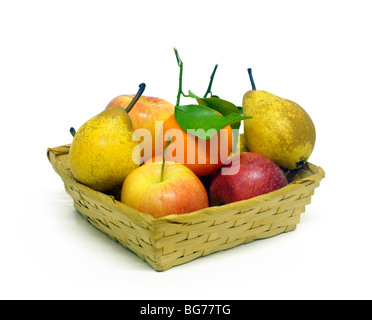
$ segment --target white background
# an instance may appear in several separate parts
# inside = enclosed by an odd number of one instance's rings
[[[371,110],[372,66],[370,1],[200,1],[111,1],[15,1],[1,1],[0,10],[1,49],[0,54],[1,155],[0,256],[0,298],[5,299],[372,299],[371,224]],[[70,126],[78,127],[103,109],[112,98],[123,93],[135,93],[141,81],[147,84],[145,95],[161,97],[175,103],[178,85],[178,69],[172,47],[177,47],[184,62],[184,89],[204,94],[214,65],[219,64],[212,92],[240,106],[243,94],[250,89],[247,67],[252,67],[257,87],[297,102],[308,111],[317,128],[317,143],[310,161],[322,167],[327,173],[295,231],[211,255],[161,273],[155,272],[135,255],[98,231],[77,214],[59,176],[53,170],[46,157],[47,148],[71,143]]]

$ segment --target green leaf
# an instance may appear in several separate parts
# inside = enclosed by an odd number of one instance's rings
[[[241,114],[240,110],[232,103],[226,100],[221,99],[217,96],[213,96],[208,98],[202,98],[198,96],[189,90],[189,96],[196,99],[199,105],[202,105],[208,107],[217,111],[223,115],[223,116],[227,116],[233,113]],[[237,122],[231,125],[232,129],[239,129],[240,127],[241,122]]]
[[[189,97],[197,99],[198,99],[202,98],[200,97],[195,94],[190,90],[188,91],[189,93]]]
[[[241,122],[242,120],[252,118],[243,116],[239,113],[231,113],[225,116],[217,113],[212,109],[206,106],[202,105],[185,105],[181,106],[175,106],[175,116],[177,121],[183,130],[187,132],[189,130],[194,130],[193,134],[202,139],[206,139],[207,140],[214,136],[218,131],[225,127],[229,125],[232,127],[236,124]]]

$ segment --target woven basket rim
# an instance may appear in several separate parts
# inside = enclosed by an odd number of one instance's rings
[[[284,193],[288,193],[295,190],[299,184],[312,183],[322,180],[325,176],[324,170],[320,167],[308,162],[307,164],[309,169],[313,174],[307,177],[299,179],[290,183],[286,186],[282,188],[269,193],[258,196],[245,200],[219,206],[212,206],[193,212],[182,214],[173,214],[159,218],[155,218],[149,214],[141,212],[133,208],[128,206],[123,203],[104,193],[95,190],[75,180],[69,171],[56,160],[58,156],[64,155],[68,154],[71,143],[61,146],[47,149],[47,156],[49,161],[57,173],[65,183],[65,179],[77,187],[79,191],[92,197],[98,200],[110,198],[122,213],[131,213],[131,217],[135,217],[143,224],[149,225],[160,224],[183,224],[186,222],[194,219],[201,215],[219,215],[228,210],[235,209],[238,207],[261,207],[264,202],[272,200],[274,198],[282,198]]]

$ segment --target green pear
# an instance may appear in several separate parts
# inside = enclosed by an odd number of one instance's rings
[[[69,157],[71,173],[76,180],[88,186],[97,191],[106,192],[120,188],[128,174],[138,167],[139,167],[141,158],[138,142],[133,138],[134,132],[131,120],[128,113],[140,96],[144,90],[144,84],[141,84],[139,92],[126,109],[120,106],[115,106],[107,109],[90,119],[81,126],[78,131],[73,133],[74,137],[70,148]]]
[[[244,120],[244,132],[247,148],[252,152],[259,153],[274,161],[284,169],[292,170],[301,168],[308,160],[314,148],[316,137],[316,133],[314,123],[308,114],[301,106],[294,102],[277,96],[268,92],[256,89],[253,79],[251,69],[248,69],[250,80],[252,85],[252,89],[244,94],[242,107],[244,116],[252,116],[252,119]]]

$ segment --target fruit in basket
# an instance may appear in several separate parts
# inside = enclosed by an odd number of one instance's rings
[[[121,193],[121,202],[141,212],[147,213],[153,216],[154,218],[158,218],[172,214],[183,214],[199,210],[209,206],[208,195],[204,186],[197,176],[189,169],[184,165],[174,162],[167,162],[163,156],[163,161],[154,163],[145,164],[131,172],[124,181]]]
[[[174,113],[174,105],[163,99],[155,97],[141,96],[132,109],[129,115],[132,121],[134,130],[141,129],[147,129],[151,134],[151,138],[147,139],[147,136],[143,136],[143,142],[141,141],[143,145],[142,156],[144,161],[148,160],[149,157],[153,157],[157,154],[162,154],[162,148],[155,145],[160,142],[161,134],[161,127],[159,126],[155,127],[155,121],[165,121],[168,117]],[[126,108],[133,99],[134,95],[121,95],[111,100],[106,107],[106,109],[115,106],[119,105]],[[152,150],[152,154],[148,152],[149,156],[145,152],[145,150]],[[154,151],[158,150],[157,153]]]
[[[244,132],[248,149],[252,152],[260,153],[277,163],[281,167],[290,170],[301,168],[308,160],[313,150],[316,138],[316,134],[315,127],[312,120],[305,110],[295,102],[282,98],[268,92],[256,89],[253,79],[251,69],[248,70],[252,86],[252,90],[246,92],[243,98],[243,113],[246,115],[251,115],[252,119],[244,121]]]
[[[167,152],[167,159],[177,159],[176,161],[183,164],[195,173],[198,177],[207,176],[220,168],[227,160],[233,148],[233,135],[231,125],[224,128],[211,138],[207,140],[198,137],[183,130],[177,121],[174,115],[172,115],[164,122],[163,129],[163,138],[165,142],[168,137],[169,133],[173,133],[175,138],[172,144],[172,152]]]
[[[107,109],[92,118],[83,124],[75,134],[71,146],[69,154],[70,168],[72,174],[75,179],[97,191],[106,192],[120,187],[128,174],[140,165],[140,151],[137,141],[133,141],[133,128],[131,120],[128,113],[142,93],[146,87],[142,83],[138,92],[127,109],[118,106]]]
[[[280,167],[271,160],[260,154],[249,152],[245,152],[234,156],[240,158],[231,159],[231,163],[223,166],[211,180],[209,191],[209,197],[211,206],[222,205],[248,199],[280,189],[288,184],[286,177]]]
[[[238,129],[242,120],[248,118],[241,115],[240,111],[235,105],[212,94],[211,90],[214,77],[218,65],[215,66],[206,92],[203,97],[198,96],[190,91],[186,96],[184,93],[182,87],[183,63],[179,56],[178,51],[174,48],[179,68],[180,68],[178,93],[174,113],[164,122],[163,129],[163,143],[170,137],[175,138],[171,145],[172,150],[167,153],[167,160],[182,163],[190,169],[199,177],[205,177],[216,171],[226,162],[234,147],[234,142],[238,141]],[[180,100],[181,96],[197,99],[197,104],[180,105]]]
[[[163,182],[160,179],[162,163],[153,163],[145,164],[130,173],[124,182],[121,194],[121,201],[126,204],[142,212],[150,214],[154,217],[157,218],[171,214],[182,214],[191,212],[208,207],[208,195],[203,185],[196,175],[189,169],[183,165],[175,162],[166,162]]]
[[[132,141],[133,129],[130,119],[124,108],[117,106],[104,111],[87,121],[76,133],[70,149],[70,166],[71,172],[75,179],[84,184],[98,191],[109,191],[121,185],[127,175],[139,165],[140,161],[140,155],[137,141]]]

